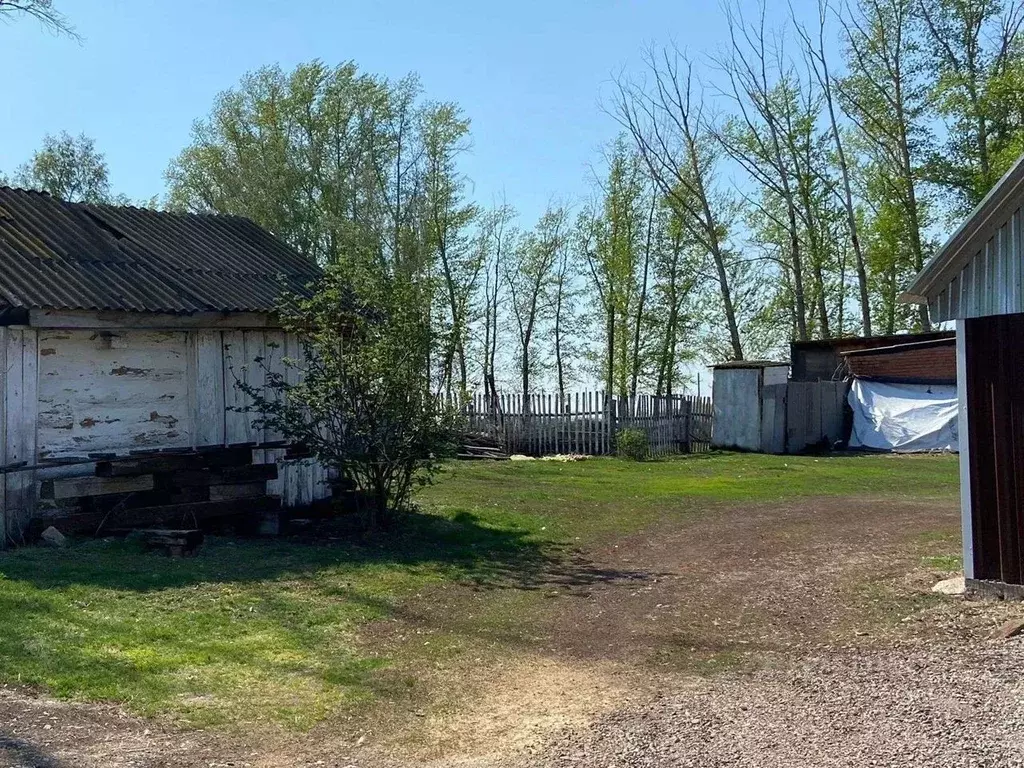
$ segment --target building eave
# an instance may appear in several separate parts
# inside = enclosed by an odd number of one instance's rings
[[[898,300],[904,303],[925,304],[951,281],[991,235],[992,225],[1001,222],[1011,211],[1007,210],[1018,200],[1017,193],[1024,189],[1024,155],[1022,155],[994,186],[920,271]]]

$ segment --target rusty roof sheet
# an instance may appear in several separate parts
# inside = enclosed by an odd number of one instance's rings
[[[0,307],[187,313],[199,311],[271,312],[283,287],[304,294],[307,286],[321,274],[317,267],[248,219],[232,216],[169,213],[136,208],[63,202],[44,193],[0,187]]]

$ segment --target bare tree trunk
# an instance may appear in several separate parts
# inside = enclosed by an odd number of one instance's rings
[[[802,38],[811,67],[820,86],[829,118],[829,124],[843,186],[843,202],[849,234],[853,251],[858,284],[858,295],[863,336],[871,337],[872,331],[869,290],[865,258],[859,235],[859,229],[852,191],[851,175],[837,116],[831,76],[825,51],[825,23],[828,11],[827,0],[819,0],[819,26],[817,42],[813,45],[807,32],[797,24],[798,32]]]
[[[654,224],[654,219],[657,203],[657,195],[652,195],[651,206],[648,218],[641,288],[634,325],[632,356],[632,364],[630,394],[634,397],[637,392],[640,364],[640,349],[642,328],[648,289],[650,260],[653,246]]]
[[[790,135],[785,135],[779,111],[777,88],[769,82],[768,55],[766,46],[764,9],[762,5],[759,24],[750,28],[738,20],[732,7],[726,8],[732,54],[718,62],[729,78],[733,98],[739,110],[739,118],[745,126],[748,142],[734,139],[728,130],[718,132],[717,138],[723,149],[751,175],[753,179],[779,198],[786,207],[786,226],[789,243],[797,339],[808,340],[806,294],[798,206],[793,186],[793,172],[782,146],[791,147]],[[778,77],[782,83],[783,73],[777,72]]]
[[[713,157],[705,151],[711,139],[703,114],[700,99],[694,100],[692,63],[677,51],[664,50],[659,56],[652,50],[647,52],[646,61],[653,83],[650,90],[619,80],[614,115],[633,138],[648,170],[662,194],[675,207],[681,221],[692,238],[703,247],[714,263],[733,359],[743,360],[743,352],[724,243],[725,221],[712,209]]]

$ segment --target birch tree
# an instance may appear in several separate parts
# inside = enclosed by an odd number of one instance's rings
[[[859,0],[857,7],[840,16],[849,74],[840,82],[840,95],[863,140],[868,162],[877,182],[884,186],[884,197],[892,213],[899,213],[904,240],[899,251],[906,253],[910,270],[920,271],[926,258],[922,232],[928,223],[927,202],[921,190],[922,166],[931,138],[928,126],[927,92],[922,80],[926,63],[920,37],[920,22],[914,12],[913,0]],[[927,330],[930,326],[927,308],[918,308],[918,325]]]
[[[470,318],[484,262],[484,251],[471,235],[470,228],[478,214],[477,207],[466,200],[464,179],[457,167],[457,159],[468,147],[469,123],[454,104],[428,105],[422,115],[425,169],[424,181],[427,245],[440,276],[441,289],[438,309],[441,344],[439,367],[439,390],[452,398],[463,398],[469,391],[467,344]]]
[[[771,40],[765,28],[765,9],[762,5],[757,21],[749,25],[731,8],[727,9],[730,43],[729,52],[718,59],[719,65],[726,75],[729,83],[727,94],[736,108],[737,115],[716,132],[716,137],[730,157],[742,166],[755,182],[781,201],[784,223],[788,237],[790,273],[792,280],[797,339],[809,339],[804,264],[793,161],[786,137],[783,110],[792,109],[794,84],[786,69],[779,39]],[[776,50],[769,50],[770,45],[776,45]]]
[[[515,247],[517,233],[512,224],[516,211],[504,203],[484,215],[478,235],[483,253],[483,263],[484,277],[482,358],[481,367],[485,398],[492,408],[497,409],[498,388],[497,383],[497,353],[500,345],[499,338],[502,329],[501,322],[506,303],[506,262]]]
[[[507,262],[504,274],[509,296],[509,309],[516,335],[519,378],[524,398],[524,408],[528,408],[533,378],[540,370],[541,359],[538,353],[538,333],[550,315],[550,295],[547,289],[554,278],[559,256],[567,237],[567,214],[563,208],[552,208],[545,212],[533,230],[522,237]]]
[[[860,222],[854,201],[851,168],[841,126],[833,76],[826,50],[826,24],[830,10],[826,0],[819,0],[816,36],[812,38],[805,28],[794,22],[798,34],[803,43],[806,61],[820,89],[827,117],[837,167],[840,176],[842,201],[847,230],[853,254],[857,281],[861,328],[864,336],[872,336],[872,324],[867,269],[860,231]]]
[[[679,220],[712,263],[723,317],[728,331],[731,358],[741,360],[744,352],[731,281],[733,255],[728,244],[727,210],[731,202],[717,183],[716,175],[720,152],[709,126],[710,116],[695,78],[692,61],[676,49],[650,50],[644,56],[648,81],[620,79],[617,83],[612,112],[633,139],[653,181],[662,195],[676,209]]]
[[[94,140],[84,135],[73,137],[65,131],[56,136],[46,134],[41,148],[35,152],[29,161],[19,167],[15,173],[13,181],[17,186],[46,192],[55,197],[70,202],[105,203],[118,202],[111,193],[108,168],[104,155],[97,150]]]

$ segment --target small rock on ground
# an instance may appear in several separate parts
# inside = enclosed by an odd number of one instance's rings
[[[67,537],[62,534],[58,529],[53,526],[49,526],[42,533],[40,538],[43,543],[51,547],[62,548],[68,546],[69,543]]]
[[[966,591],[965,577],[959,576],[940,581],[931,588],[933,592],[946,595],[964,595]]]
[[[1006,622],[990,634],[990,639],[1008,639],[1017,635],[1024,631],[1024,618],[1017,618]]]

